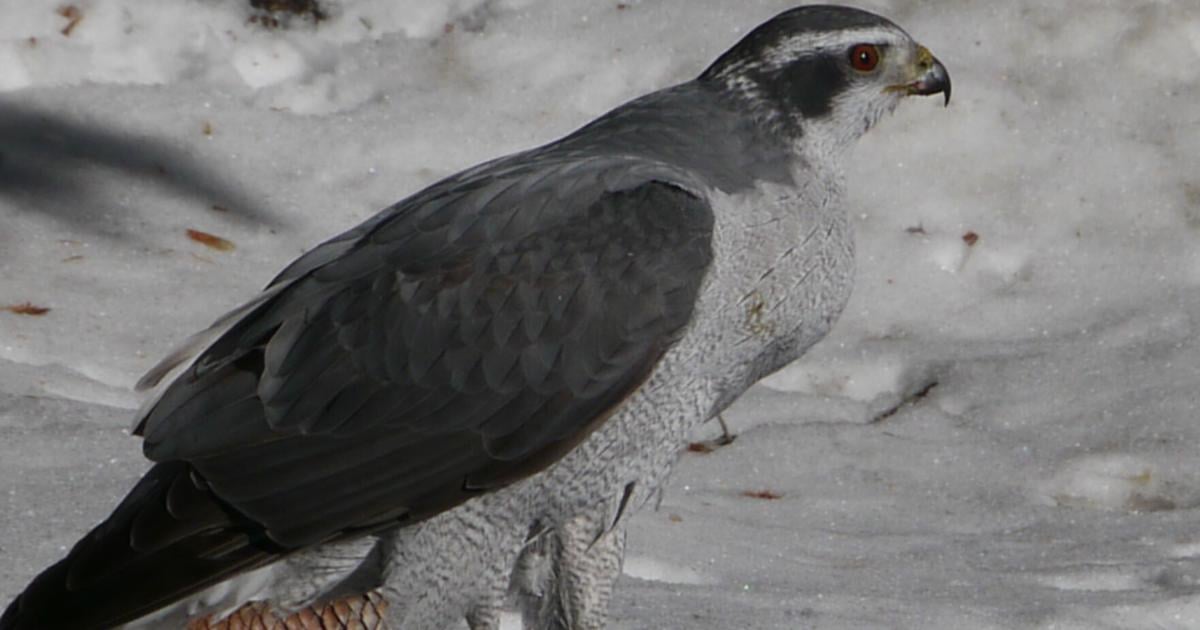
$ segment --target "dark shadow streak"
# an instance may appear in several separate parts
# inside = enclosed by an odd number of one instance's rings
[[[102,190],[88,184],[89,166],[99,166],[115,170],[133,177],[144,178],[199,200],[197,211],[211,211],[215,205],[230,217],[274,227],[279,225],[278,219],[251,199],[235,184],[217,174],[186,152],[169,145],[166,141],[119,129],[105,129],[99,121],[93,124],[69,119],[61,114],[36,110],[0,101],[0,196],[19,198],[21,209],[49,214],[59,220],[96,232],[112,234],[112,225],[98,225],[103,214],[99,209],[118,205],[117,199],[102,198],[118,187],[106,186]]]

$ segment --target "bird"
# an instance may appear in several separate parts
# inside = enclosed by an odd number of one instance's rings
[[[909,95],[951,95],[946,67],[891,20],[845,6],[807,5],[786,10],[752,30],[693,79],[631,100],[556,141],[481,164],[442,179],[310,250],[282,270],[262,292],[183,344],[138,383],[152,392],[134,426],[152,466],[108,517],[26,587],[0,616],[0,630],[175,627],[206,614],[215,619],[253,600],[285,611],[370,592],[384,596],[389,629],[431,630],[467,623],[472,630],[496,630],[503,611],[519,605],[528,628],[602,628],[621,567],[627,518],[659,494],[691,430],[728,406],[755,382],[796,359],[828,332],[848,301],[854,277],[854,246],[845,199],[847,155],[857,140]]]

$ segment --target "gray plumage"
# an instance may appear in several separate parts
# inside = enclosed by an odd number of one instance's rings
[[[437,183],[307,253],[282,272],[259,298],[231,314],[147,376],[147,387],[181,369],[147,408],[136,427],[155,466],[106,520],[28,587],[0,619],[0,630],[53,627],[102,628],[137,620],[174,624],[192,613],[226,610],[254,597],[285,608],[377,587],[388,597],[391,628],[436,629],[465,618],[474,630],[498,628],[500,610],[515,596],[531,628],[601,628],[624,548],[623,520],[660,489],[689,431],[724,408],[754,382],[798,357],[827,332],[851,293],[853,244],[842,201],[841,161],[847,147],[905,95],[950,92],[945,69],[897,27],[873,14],[837,7],[804,7],[782,14],[746,37],[697,79],[629,102],[558,142],[483,164]],[[854,57],[859,43],[878,53],[878,68]]]

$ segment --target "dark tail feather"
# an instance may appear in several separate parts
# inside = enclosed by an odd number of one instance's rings
[[[284,551],[267,542],[260,527],[218,502],[192,473],[190,465],[180,462],[158,463],[144,476],[108,519],[82,538],[65,558],[38,575],[0,616],[0,630],[104,630],[139,618],[177,600],[244,571],[273,561]]]

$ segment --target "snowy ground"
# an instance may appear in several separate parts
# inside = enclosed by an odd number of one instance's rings
[[[928,99],[907,103],[859,146],[849,176],[861,264],[856,294],[834,333],[807,357],[755,389],[726,414],[739,439],[710,454],[687,453],[659,510],[642,513],[632,527],[627,574],[614,607],[614,628],[1200,629],[1200,83],[1200,6],[1193,1],[881,0],[860,3],[895,19],[944,60],[955,82],[949,110]],[[329,19],[265,28],[236,0],[0,0],[0,305],[50,308],[42,315],[0,311],[0,603],[110,510],[145,465],[127,427],[138,400],[129,387],[167,349],[261,287],[279,268],[306,248],[438,177],[486,158],[553,139],[628,98],[691,77],[749,28],[791,3],[678,0],[368,0],[328,4]],[[189,228],[223,237],[235,248],[220,250],[187,237]]]

